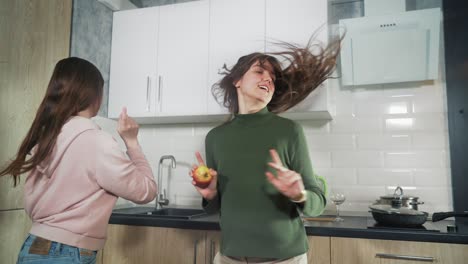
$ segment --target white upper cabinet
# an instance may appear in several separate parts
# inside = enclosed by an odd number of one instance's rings
[[[207,99],[206,95],[208,66],[209,14],[209,1],[194,1],[181,4],[167,5],[160,7],[158,59],[158,69],[159,71],[158,82],[160,86],[160,112],[162,116],[198,115],[207,113]]]
[[[127,107],[129,115],[136,117],[156,116],[156,92],[157,88],[155,81],[157,73],[158,26],[159,8],[146,8],[114,13],[113,22],[112,43],[110,76],[109,95],[108,114],[109,118],[118,118],[123,106]]]
[[[241,56],[256,52],[265,52],[265,0],[210,0],[210,14],[209,63],[209,86],[207,90],[208,95],[208,112],[212,114],[227,113],[227,109],[219,105],[213,97],[212,92],[212,85],[218,82],[224,75],[221,74],[224,63],[230,69],[237,61]]]
[[[274,42],[283,41],[301,46],[305,46],[308,42],[311,36],[314,35],[314,39],[319,43],[326,44],[328,40],[327,11],[327,0],[289,0],[287,5],[284,0],[266,0],[266,51],[269,52],[279,51],[283,49],[282,47],[274,44]],[[331,118],[331,112],[330,94],[327,81],[314,91],[302,102],[282,115],[290,118],[301,119],[311,118],[315,117],[320,118]]]
[[[266,0],[266,52],[281,50],[282,49],[271,43],[277,41],[284,41],[301,45],[306,45],[312,34],[317,33],[317,39],[321,41],[327,41],[328,34],[327,25],[327,0],[288,0],[286,5],[284,0]]]
[[[212,86],[222,78],[224,63],[230,70],[240,57],[255,52],[275,51],[274,46],[269,45],[268,41],[280,40],[305,45],[309,38],[317,29],[321,29],[319,37],[326,41],[327,31],[327,0],[202,0],[149,8],[127,10],[114,13],[108,114],[110,118],[117,118],[123,106],[127,106],[129,115],[135,117],[140,124],[159,123],[209,122],[226,120],[227,109],[219,104],[212,96]],[[294,113],[288,117],[300,119],[319,118],[330,118],[328,89],[320,89],[313,92],[305,102],[286,114]]]

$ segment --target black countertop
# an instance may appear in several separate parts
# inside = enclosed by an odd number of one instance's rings
[[[451,234],[447,232],[447,225],[455,225],[455,221],[448,220],[436,222],[426,222],[423,229],[397,229],[381,228],[377,225],[372,217],[358,216],[343,216],[344,222],[305,221],[304,223],[307,235],[312,236],[319,236],[342,237],[393,240],[431,242],[447,243],[468,244],[468,224],[456,223],[458,231]],[[152,216],[128,214],[119,214],[113,213],[110,218],[109,224],[162,227],[173,228],[204,230],[219,230],[219,215],[207,215],[191,219],[177,219],[159,218]]]

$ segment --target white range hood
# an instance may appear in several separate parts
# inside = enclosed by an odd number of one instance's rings
[[[413,11],[392,13],[388,14],[389,10],[398,11],[401,7],[401,2],[395,1],[393,5],[394,9],[387,7],[378,8],[379,5],[388,5],[389,1],[369,0],[365,2],[366,17],[340,20],[340,28],[344,29],[346,33],[341,52],[341,68],[343,85],[362,85],[403,82],[437,79],[439,74],[439,51],[441,20],[441,8],[436,8]]]

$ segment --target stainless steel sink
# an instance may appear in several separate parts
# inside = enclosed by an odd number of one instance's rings
[[[159,218],[184,219],[192,219],[200,217],[207,215],[203,209],[174,208],[164,208],[156,210],[154,207],[134,207],[130,208],[117,209],[113,210],[113,214],[121,214],[139,216],[149,216]]]

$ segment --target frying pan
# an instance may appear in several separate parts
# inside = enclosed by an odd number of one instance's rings
[[[389,226],[408,227],[418,227],[425,223],[428,219],[428,213],[411,209],[407,209],[401,210],[393,208],[389,210],[384,210],[380,208],[375,206],[371,206],[371,212],[374,219],[380,224]],[[468,217],[468,211],[463,212],[437,212],[432,215],[432,222],[440,221],[449,217]]]

